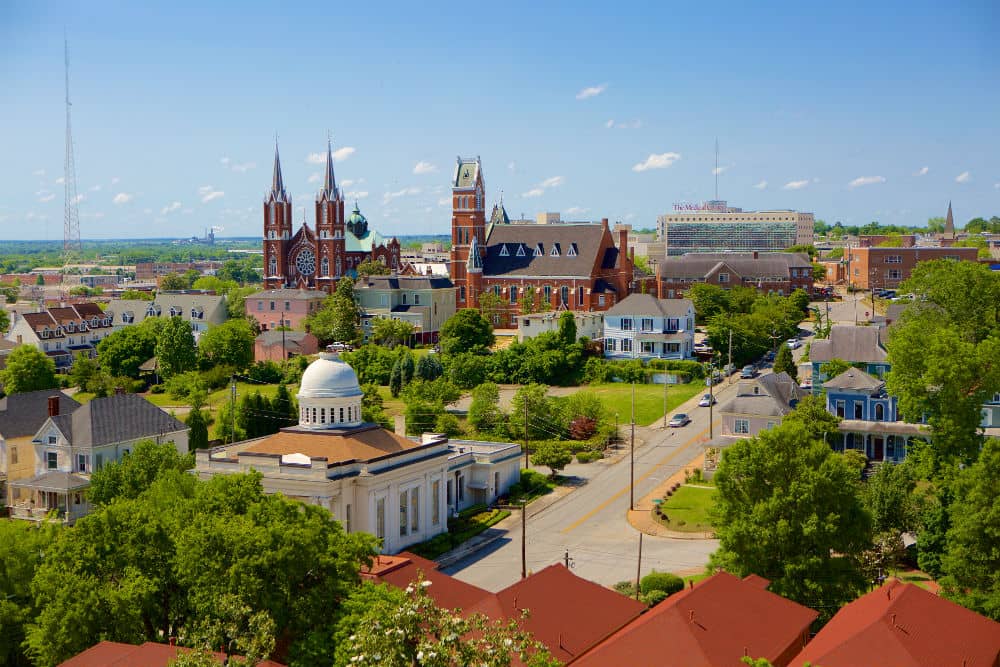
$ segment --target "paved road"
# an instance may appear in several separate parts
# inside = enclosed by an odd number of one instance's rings
[[[600,463],[569,467],[565,473],[581,476],[581,486],[551,506],[533,515],[530,508],[527,523],[527,558],[529,571],[537,571],[553,563],[562,561],[568,548],[577,575],[604,585],[635,578],[639,533],[626,521],[625,514],[629,507],[629,459],[627,455],[615,464]],[[698,402],[696,397],[677,412],[686,411],[692,416],[692,423],[679,429],[637,428],[637,439],[642,440],[635,453],[635,501],[641,499],[661,481],[683,467],[700,452],[700,443],[709,437],[708,408],[690,407]],[[520,514],[516,514],[497,526],[508,531],[506,536],[483,551],[444,569],[458,578],[494,592],[520,579],[521,555]],[[643,541],[642,575],[652,570],[681,572],[701,570],[717,546],[716,540],[685,540],[644,536]],[[735,395],[735,376],[731,384],[719,386],[716,393],[720,404]],[[720,419],[715,411],[714,434],[719,433]]]

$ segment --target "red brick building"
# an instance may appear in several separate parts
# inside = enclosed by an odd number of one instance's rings
[[[315,230],[303,220],[301,227],[293,235],[292,200],[284,188],[279,155],[276,145],[272,186],[264,201],[264,289],[294,288],[299,289],[317,289],[332,293],[342,275],[355,275],[355,268],[365,260],[379,261],[394,269],[400,268],[400,246],[395,238],[386,240],[377,232],[369,229],[367,220],[361,213],[356,203],[352,214],[345,219],[343,195],[335,180],[331,147],[328,141],[324,185],[315,198]]]
[[[874,247],[870,248],[854,247],[849,249],[847,256],[847,282],[854,287],[864,289],[896,288],[911,275],[913,269],[918,262],[940,259],[952,259],[958,261],[978,262],[978,248],[950,247],[915,247],[911,248],[889,247]]]
[[[799,288],[811,293],[813,287],[813,266],[807,254],[755,251],[750,253],[689,253],[679,257],[669,257],[657,267],[659,298],[680,298],[690,285],[697,283],[713,284],[725,288],[736,286],[752,287],[763,293],[772,293],[786,296]]]
[[[453,184],[452,246],[449,269],[456,288],[457,309],[478,307],[481,295],[486,292],[494,293],[502,303],[500,313],[494,317],[494,326],[516,327],[521,301],[532,287],[536,311],[543,302],[554,308],[585,311],[605,311],[630,293],[634,276],[633,257],[627,252],[627,230],[620,231],[617,245],[605,219],[599,224],[511,224],[501,204],[494,207],[490,222],[486,220],[484,201],[485,184],[480,159],[458,158]]]

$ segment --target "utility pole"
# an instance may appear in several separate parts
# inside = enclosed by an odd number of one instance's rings
[[[530,468],[528,449],[528,398],[526,393],[524,396],[524,464],[526,470]]]
[[[639,601],[639,594],[641,570],[642,546],[643,538],[643,534],[640,530],[639,539],[638,555],[637,564],[637,570],[635,584],[635,599]]]
[[[568,549],[565,550],[564,559],[564,564],[567,569],[571,568],[570,567],[570,562],[569,553]]]
[[[727,382],[731,382],[731,375],[733,370],[732,365],[732,344],[733,332],[731,328],[729,331],[728,358],[728,374],[727,372],[728,377]]]
[[[282,343],[282,358],[283,362],[287,360],[286,345],[285,327],[284,318],[284,312],[281,312],[281,321]]]
[[[527,577],[526,552],[526,498],[522,498],[522,533],[521,556],[522,563],[521,578],[523,579]]]
[[[710,361],[709,368],[709,398],[710,396],[709,405],[709,427],[710,435],[709,439],[713,440],[713,425],[712,421],[714,397],[714,366]]]
[[[664,386],[664,394],[663,398],[664,406],[664,429],[668,428],[667,427],[668,421],[668,380],[666,369],[665,368],[663,376]]]
[[[630,511],[634,509],[634,458],[635,436],[635,384],[633,380],[632,387],[631,424],[630,451]]]
[[[236,406],[237,384],[236,376],[234,374],[231,379],[231,414],[232,418],[231,423],[231,442],[235,442],[236,430]]]

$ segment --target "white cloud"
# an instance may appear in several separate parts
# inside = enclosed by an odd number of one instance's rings
[[[971,173],[968,171],[964,171],[955,178],[955,183],[965,183],[971,180]]]
[[[607,84],[599,84],[601,85],[592,86],[584,88],[577,93],[576,98],[578,100],[582,100],[594,97],[604,92],[607,88]]]
[[[161,210],[161,216],[169,215],[168,214],[178,210],[182,207],[182,203],[178,201],[174,201],[166,206]]]
[[[554,176],[543,181],[540,185],[541,188],[545,189],[559,186],[563,184],[565,179],[561,176]]]
[[[345,160],[356,152],[356,149],[353,147],[343,147],[333,152],[333,158],[335,162],[341,162]]]
[[[585,213],[590,209],[582,207],[576,206],[566,208],[565,213],[569,215],[577,215]]]
[[[230,157],[225,156],[221,158],[220,159],[220,163],[224,166],[228,167],[231,161]]]
[[[442,197],[438,199],[438,206],[443,207],[450,207],[452,203],[452,197]]]
[[[406,196],[416,195],[421,193],[421,189],[416,187],[410,186],[411,187],[406,187],[394,192],[385,192],[383,199],[383,203],[387,203],[391,200]]]
[[[613,128],[618,129],[636,129],[640,128],[642,124],[640,120],[636,119],[629,121],[617,121],[610,119],[605,123],[605,127],[609,129]]]
[[[882,176],[867,176],[865,177],[859,177],[851,181],[847,186],[852,189],[862,186],[874,184],[886,183],[886,178]]]
[[[326,158],[325,154],[321,153],[309,153],[306,158],[306,162],[312,164],[325,164]]]
[[[116,176],[111,178],[111,182],[110,180],[111,185],[115,185],[119,183],[120,182],[120,178]]]
[[[56,183],[54,184],[59,184],[61,185],[65,183],[65,181],[64,177],[58,177],[54,182]]]
[[[782,189],[787,190],[797,190],[802,189],[808,186],[810,181],[808,180],[800,180],[796,181],[792,181],[785,184]]]
[[[616,122],[612,119],[610,119],[605,123],[605,127],[610,129],[614,127]]]
[[[116,194],[112,200],[114,204],[119,205],[127,203],[132,200],[134,195],[122,192],[117,194]]]
[[[207,203],[224,196],[224,192],[216,190],[211,186],[203,186],[198,189],[198,193],[201,198],[202,203]]]
[[[310,175],[308,178],[307,182],[311,184],[318,183],[323,180],[323,175],[317,172]]]
[[[55,198],[55,194],[46,190],[42,190],[35,193],[38,198],[37,202],[44,203],[51,201]]]
[[[86,196],[83,194],[79,194],[73,199],[74,203],[79,203],[86,200]]]
[[[681,158],[681,154],[674,152],[669,152],[660,154],[650,154],[646,160],[633,166],[632,170],[636,172],[642,172],[651,169],[660,169],[670,167],[673,163]]]
[[[151,215],[152,213],[152,209],[150,208],[147,208],[143,209],[143,214],[146,215]]]
[[[927,166],[923,166],[913,175],[918,176],[922,176],[927,175],[929,171],[929,167]]]
[[[102,186],[99,184],[90,188],[91,193],[92,192],[97,192],[101,190]]]
[[[345,196],[349,199],[353,199],[357,200],[366,198],[370,195],[368,191],[350,191],[345,193]]]
[[[517,168],[517,166],[516,162],[512,161],[510,162],[509,162],[507,166],[508,170],[512,172],[516,172]]]
[[[339,185],[343,188],[347,188],[355,185],[359,185],[365,182],[365,178],[359,178],[357,179],[346,179],[341,181]]]
[[[418,161],[412,170],[415,175],[420,175],[433,173],[437,171],[437,167],[430,163],[425,161]]]
[[[1000,190],[1000,182],[998,182],[994,184],[994,188]]]
[[[726,166],[716,167],[711,170],[712,175],[720,175],[731,169],[733,165],[728,165]]]
[[[541,188],[534,188],[522,194],[522,197],[529,198],[542,196],[544,194],[544,190]]]
[[[752,187],[759,190],[763,190],[767,188],[769,183],[765,180],[761,180],[761,181],[754,185]]]
[[[244,173],[256,167],[256,162],[248,162],[246,163],[240,163],[231,165],[232,171],[240,173]]]
[[[46,173],[44,169],[38,169],[34,171],[33,170],[32,175],[37,177],[41,177],[45,176]]]

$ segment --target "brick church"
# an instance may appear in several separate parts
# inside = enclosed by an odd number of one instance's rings
[[[277,146],[275,152],[272,186],[264,200],[264,289],[292,288],[334,291],[338,280],[345,275],[356,275],[356,267],[366,260],[380,261],[394,270],[400,269],[400,244],[396,238],[384,239],[378,232],[369,229],[368,222],[356,204],[350,216],[345,219],[345,205],[341,190],[336,184],[331,146],[328,141],[324,185],[315,198],[315,230],[304,219],[299,230],[293,234],[292,199],[285,191]]]
[[[457,308],[477,308],[482,294],[491,292],[500,299],[500,313],[494,316],[494,326],[516,328],[522,300],[534,289],[534,312],[546,302],[553,310],[604,311],[626,297],[632,288],[634,273],[633,255],[627,250],[627,231],[620,231],[617,245],[606,218],[599,223],[511,224],[501,204],[495,206],[487,223],[484,205],[485,183],[480,159],[458,158],[453,182],[452,246],[449,270],[456,289]]]

